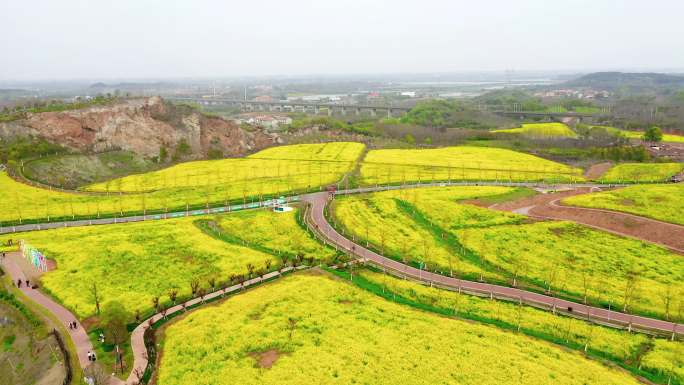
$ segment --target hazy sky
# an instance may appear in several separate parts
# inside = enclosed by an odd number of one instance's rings
[[[199,0],[176,1],[126,0],[107,1],[43,0],[0,0],[0,79],[38,79],[176,77],[212,77],[217,76],[443,72],[506,70],[583,70],[684,68],[684,0],[369,0],[273,0],[221,1]]]

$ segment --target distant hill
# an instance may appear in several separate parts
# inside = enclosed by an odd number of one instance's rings
[[[659,73],[633,73],[611,72],[598,72],[585,75],[579,78],[563,83],[569,87],[588,87],[596,89],[641,91],[680,88],[684,87],[684,75],[678,75]]]

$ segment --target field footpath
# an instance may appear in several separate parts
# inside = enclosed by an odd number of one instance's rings
[[[635,330],[666,335],[684,334],[684,325],[652,318],[645,317],[617,312],[573,302],[537,293],[504,286],[453,278],[414,268],[389,258],[380,255],[340,235],[327,221],[324,214],[325,208],[330,198],[330,193],[316,193],[301,197],[310,207],[307,213],[311,222],[307,222],[311,229],[326,241],[336,247],[384,269],[388,269],[401,276],[411,278],[435,286],[481,295],[485,295],[511,301],[522,302],[532,306],[552,311],[564,312],[599,323],[615,327],[620,329]]]
[[[657,220],[633,214],[610,210],[563,205],[559,200],[572,196],[591,192],[592,188],[578,188],[573,190],[547,194],[541,194],[512,201],[488,206],[492,209],[517,213],[527,215],[534,218],[571,221],[603,231],[618,235],[658,244],[676,253],[684,255],[684,226]]]
[[[271,272],[261,277],[256,277],[246,281],[242,285],[238,284],[209,293],[202,298],[197,297],[169,308],[148,318],[140,323],[132,332],[130,342],[133,355],[133,362],[129,377],[124,381],[114,376],[109,377],[109,385],[138,385],[149,364],[147,354],[147,350],[144,339],[145,331],[155,323],[177,313],[197,306],[234,292],[240,291],[265,281],[280,277],[285,273],[295,270],[305,269],[309,266],[289,267]],[[78,329],[68,329],[69,335],[77,349],[78,357],[81,369],[85,369],[90,364],[87,353],[95,350],[83,326],[78,323],[78,319],[68,310],[55,302],[37,289],[31,289],[23,285],[20,289],[30,300],[55,315],[62,324],[66,325],[70,322],[77,321]],[[2,259],[0,264],[15,284],[20,278],[24,283],[27,277],[12,257],[21,257],[18,252],[11,252],[12,256],[8,256]]]
[[[242,284],[237,284],[223,289],[217,290],[204,296],[203,298],[197,297],[164,310],[163,313],[158,313],[143,321],[134,329],[131,335],[131,347],[134,359],[131,372],[127,380],[124,382],[120,380],[110,382],[110,385],[138,385],[149,364],[148,359],[147,350],[144,339],[145,332],[157,322],[165,320],[169,317],[181,312],[185,312],[195,310],[192,306],[200,306],[205,303],[226,295],[240,291],[265,281],[281,277],[285,273],[297,270],[308,269],[309,267],[304,265],[296,267],[289,266],[278,271],[271,272],[261,277],[257,277],[246,281]]]
[[[65,308],[38,290],[29,288],[25,285],[26,276],[19,266],[12,258],[15,257],[22,258],[19,252],[10,252],[7,256],[0,261],[0,264],[12,279],[12,282],[16,285],[17,281],[21,279],[24,284],[18,289],[32,301],[41,306],[54,315],[64,327],[70,322],[77,321],[77,329],[66,329],[76,348],[79,362],[82,369],[87,367],[90,362],[86,354],[94,349],[84,327],[78,322],[78,318]]]

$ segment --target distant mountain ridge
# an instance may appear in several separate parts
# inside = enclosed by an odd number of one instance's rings
[[[588,87],[596,89],[617,90],[615,89],[625,88],[637,90],[672,88],[679,88],[684,87],[684,74],[646,73],[601,72],[598,72],[585,75],[581,77],[564,83],[565,86],[572,87]]]

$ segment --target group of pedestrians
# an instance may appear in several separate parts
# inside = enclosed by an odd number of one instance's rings
[[[22,283],[25,281],[22,281],[22,279],[18,279],[17,282],[17,287],[20,288],[22,287]],[[31,288],[29,279],[26,279],[25,282],[25,286],[28,288]]]
[[[87,355],[90,362],[95,362],[97,358],[96,353],[91,351],[88,351]]]
[[[76,321],[71,321],[73,322],[69,322],[68,326],[70,330],[74,330],[78,329],[78,325]]]

